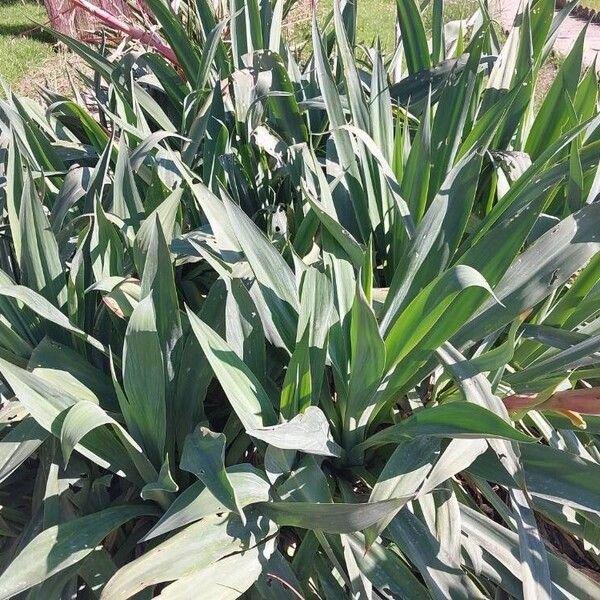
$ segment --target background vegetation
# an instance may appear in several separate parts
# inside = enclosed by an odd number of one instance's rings
[[[33,70],[37,70],[40,64],[53,56],[52,43],[52,37],[48,35],[41,35],[34,30],[34,21],[41,23],[47,22],[47,16],[43,4],[35,2],[22,2],[18,0],[0,0],[0,76],[10,85],[18,84]]]

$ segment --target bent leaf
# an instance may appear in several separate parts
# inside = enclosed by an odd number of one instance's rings
[[[228,510],[236,512],[244,518],[243,513],[230,480],[226,472],[224,463],[226,439],[224,434],[215,433],[204,427],[199,426],[185,438],[180,464],[180,468],[197,476],[210,491]]]
[[[337,457],[341,456],[342,449],[331,439],[328,421],[322,410],[317,407],[309,406],[304,413],[296,416],[289,422],[266,428],[246,430],[249,435],[262,440],[275,447],[286,450],[297,450],[302,452],[324,456]]]
[[[337,503],[289,502],[275,502],[261,503],[257,505],[257,510],[274,520],[279,525],[293,526],[305,529],[318,530],[330,533],[351,533],[365,529],[394,512],[408,501],[411,497],[400,497],[384,501],[359,504]]]
[[[405,437],[429,436],[460,438],[497,438],[525,442],[533,442],[536,440],[520,432],[494,413],[480,406],[465,402],[452,402],[429,408],[424,408],[405,420],[372,436],[359,446],[364,449],[390,443],[397,443]]]

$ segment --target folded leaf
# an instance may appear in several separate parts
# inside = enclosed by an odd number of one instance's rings
[[[297,450],[302,452],[324,456],[337,457],[341,456],[342,449],[331,439],[328,421],[322,410],[317,407],[309,406],[304,413],[295,417],[289,422],[267,428],[253,429],[246,430],[248,434],[278,448],[286,450]]]

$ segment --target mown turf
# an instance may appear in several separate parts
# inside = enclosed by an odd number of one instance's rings
[[[358,0],[357,33],[357,43],[370,45],[379,36],[383,51],[391,52],[395,45],[395,38],[396,0]],[[445,22],[469,17],[474,13],[478,5],[477,0],[446,0],[444,10],[444,18]],[[318,9],[321,22],[324,22],[332,10],[333,0],[318,0]],[[295,28],[294,35],[298,35],[300,39],[308,34],[310,30],[310,21],[308,12],[306,12],[305,19]],[[429,27],[429,9],[425,9],[425,25]]]
[[[38,30],[32,29],[36,26],[33,21],[40,23],[46,23],[47,17],[43,3],[17,0],[0,0],[0,77],[6,81],[9,85],[14,86],[26,77],[28,71],[37,67],[44,61],[53,56],[52,38]]]

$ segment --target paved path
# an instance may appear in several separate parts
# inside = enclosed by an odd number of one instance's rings
[[[572,17],[567,17],[560,27],[554,47],[555,51],[562,55],[567,55],[572,47],[579,34],[585,25],[585,21]],[[505,30],[510,30],[515,17],[521,4],[521,0],[493,0],[492,5],[492,10],[496,18]],[[583,59],[583,63],[585,67],[591,65],[600,50],[600,25],[592,22],[588,27],[586,35]],[[600,56],[599,56],[595,67],[600,75]]]

